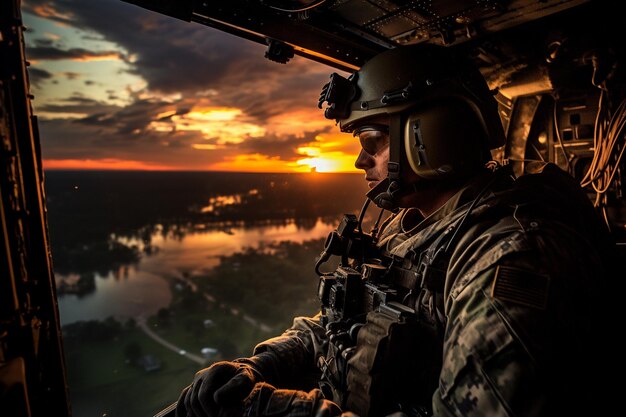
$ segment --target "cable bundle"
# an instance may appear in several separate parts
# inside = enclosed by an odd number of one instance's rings
[[[603,197],[610,187],[620,166],[625,150],[623,134],[626,123],[626,99],[622,101],[612,116],[610,115],[607,103],[608,99],[608,94],[606,90],[602,88],[601,92],[597,115],[594,130],[594,156],[587,172],[581,182],[581,186],[585,187],[591,185],[596,193],[596,199],[594,204],[597,208],[604,202]]]

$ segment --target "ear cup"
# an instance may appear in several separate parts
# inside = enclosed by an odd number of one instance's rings
[[[427,107],[419,107],[410,114],[405,125],[404,138],[404,146],[407,159],[412,170],[419,176],[426,179],[446,178],[464,173],[483,165],[485,161],[486,150],[488,152],[487,133],[480,117],[468,103],[460,99],[453,98],[435,103],[429,103]]]

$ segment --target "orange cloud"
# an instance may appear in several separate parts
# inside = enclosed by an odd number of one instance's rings
[[[41,5],[36,5],[32,7],[32,12],[36,15],[43,18],[55,18],[70,19],[71,15],[62,13],[57,10],[50,4],[45,4]]]
[[[58,169],[81,170],[180,170],[180,167],[156,164],[147,162],[131,160],[124,160],[112,158],[105,158],[103,159],[43,159],[43,165],[44,169]]]
[[[271,158],[261,154],[258,153],[254,154],[245,154],[237,155],[233,157],[229,157],[222,161],[207,166],[207,170],[241,172],[307,172],[310,170],[303,167],[298,168],[297,164],[281,160],[277,157]]]
[[[113,52],[109,53],[101,54],[93,53],[95,54],[86,54],[82,56],[78,56],[70,59],[70,60],[81,62],[103,61],[108,60],[123,60],[122,54]]]
[[[328,152],[337,151],[352,155],[356,158],[361,148],[358,139],[355,138],[350,134],[339,132],[337,127],[334,131],[318,135],[316,144],[321,148],[321,152]]]
[[[195,106],[188,112],[179,115],[176,110],[169,110],[158,113],[154,119],[149,125],[149,129],[160,132],[183,131],[199,132],[206,138],[218,138],[218,145],[223,145],[229,143],[240,143],[247,137],[257,137],[264,134],[265,130],[262,126],[242,120],[242,110],[237,108],[209,106]],[[214,149],[217,147],[193,146],[197,149]]]
[[[271,117],[267,121],[267,129],[278,134],[297,134],[306,131],[317,131],[330,128],[334,128],[335,122],[324,118],[320,111],[316,108],[310,109],[302,109],[290,111],[289,109],[279,115]]]

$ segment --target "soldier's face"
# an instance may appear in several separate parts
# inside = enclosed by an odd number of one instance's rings
[[[365,171],[365,178],[370,189],[374,187],[381,181],[387,178],[389,157],[389,143],[388,124],[383,121],[378,121],[375,123],[369,123],[354,130],[354,136],[358,138],[362,148],[355,162],[355,167]]]

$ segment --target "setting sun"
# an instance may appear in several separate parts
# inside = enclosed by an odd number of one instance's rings
[[[328,156],[323,156],[308,158],[304,158],[297,161],[297,165],[307,167],[306,171],[325,172],[325,173],[332,172],[353,172],[356,170],[354,166],[354,156],[342,154],[336,152],[328,153]]]
[[[334,161],[329,159],[323,158],[309,158],[303,159],[298,161],[298,164],[303,165],[307,165],[317,172],[330,172],[337,171],[339,166],[338,161]]]

